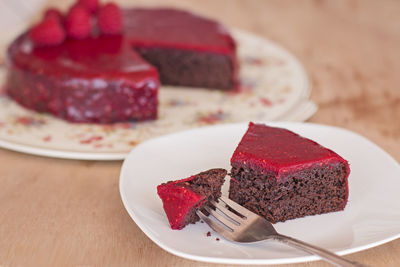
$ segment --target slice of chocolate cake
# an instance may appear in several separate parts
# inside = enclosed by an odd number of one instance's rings
[[[348,162],[334,152],[309,139],[305,138],[285,129],[271,127],[261,124],[250,123],[247,131],[240,142],[231,159],[231,174],[232,178],[230,182],[229,197],[241,205],[262,216],[272,223],[281,222],[291,219],[307,216],[343,210],[346,205],[348,197],[348,183],[347,179],[350,172]]]
[[[167,182],[157,186],[157,192],[163,203],[163,207],[169,221],[171,228],[179,230],[191,223],[195,223],[200,219],[196,214],[196,209],[200,208],[209,201],[218,199],[221,195],[221,188],[224,182],[227,171],[223,169],[211,169],[185,179]]]

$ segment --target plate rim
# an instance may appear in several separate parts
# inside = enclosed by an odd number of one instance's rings
[[[79,160],[92,160],[94,161],[98,160],[105,161],[113,161],[122,160],[128,155],[129,151],[125,152],[99,152],[95,153],[91,152],[75,151],[55,149],[48,149],[33,145],[30,146],[11,141],[8,141],[4,139],[0,139],[0,148],[6,149],[11,151],[23,153],[27,155],[32,155],[45,157],[62,159]]]
[[[125,174],[129,158],[137,147],[143,146],[154,141],[155,140],[168,138],[170,136],[178,135],[188,133],[186,132],[205,131],[214,128],[237,126],[241,126],[245,129],[248,123],[239,122],[237,123],[231,123],[200,127],[177,132],[152,138],[141,143],[131,150],[123,162],[120,173],[119,180],[119,186],[120,196],[125,209],[133,221],[146,236],[159,247],[172,254],[187,259],[202,262],[224,264],[231,264],[235,265],[242,264],[267,265],[274,264],[286,264],[306,262],[321,260],[318,256],[312,255],[289,258],[271,259],[251,259],[221,258],[194,255],[170,248],[165,244],[161,242],[156,242],[153,235],[141,221],[137,217],[134,211],[130,209],[127,197],[124,193],[124,184],[127,179]],[[265,123],[277,127],[285,127],[282,125],[304,125],[307,127],[320,127],[329,128],[335,130],[343,131],[347,133],[352,134],[362,139],[377,149],[384,153],[385,157],[395,164],[400,168],[400,164],[387,152],[369,139],[357,133],[347,129],[335,126],[323,124],[307,122],[275,122],[255,121],[255,123]],[[335,253],[342,256],[358,252],[381,245],[400,238],[400,231],[398,234],[382,239],[382,240],[355,247],[337,251]]]

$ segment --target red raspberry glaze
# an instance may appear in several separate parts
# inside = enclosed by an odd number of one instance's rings
[[[267,125],[250,123],[247,131],[240,142],[231,159],[231,165],[234,167],[247,167],[261,171],[263,170],[275,172],[277,179],[289,173],[313,166],[317,164],[321,165],[337,163],[344,163],[347,167],[347,172],[350,173],[347,161],[334,152],[309,139],[302,137],[297,134],[285,129],[266,126]]]
[[[179,184],[193,179],[193,176],[188,178],[164,184],[157,186],[157,192],[159,196],[162,200],[164,209],[169,221],[170,225],[172,229],[181,230],[185,225],[186,220],[187,222],[187,217],[191,211],[195,208],[200,207],[206,201],[205,196],[202,196],[184,187],[179,185]]]

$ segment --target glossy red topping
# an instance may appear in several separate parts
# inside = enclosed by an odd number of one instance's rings
[[[163,9],[144,9],[139,8],[124,10],[124,26],[125,34],[130,41],[135,46],[151,46],[168,47],[185,49],[192,49],[202,51],[208,51],[229,54],[235,52],[235,43],[224,27],[216,21],[206,19],[185,11],[165,8]]]
[[[206,201],[205,196],[200,195],[181,185],[180,184],[184,182],[189,181],[194,178],[193,176],[188,178],[171,182],[157,186],[157,192],[163,203],[163,207],[168,218],[171,228],[178,230],[183,228],[186,224],[187,218],[192,210],[202,205]]]
[[[337,162],[344,162],[347,166],[347,161],[334,152],[309,139],[302,137],[297,134],[285,129],[266,126],[267,125],[250,123],[247,131],[240,142],[231,159],[231,164],[235,167],[246,166],[261,170],[263,169],[274,172],[279,176],[288,172],[296,171],[303,168],[310,167],[316,164],[329,164]]]
[[[131,43],[149,43],[169,46],[198,48],[204,50],[211,50],[215,49],[227,52],[232,50],[232,40],[220,24],[205,19],[184,11],[169,9],[131,9],[123,11],[126,30],[124,36],[96,38],[92,37],[85,40],[68,40],[59,46],[46,49],[35,48],[24,36],[12,44],[10,57],[14,64],[42,72],[60,73],[83,76],[87,73],[102,74],[106,69],[115,73],[145,71],[154,68],[143,60],[126,44]],[[155,17],[163,21],[162,25],[155,23]],[[162,27],[168,27],[168,30],[163,30]],[[186,24],[191,27],[181,27]]]
[[[38,73],[45,73],[49,75],[77,77],[106,77],[130,74],[132,78],[144,78],[143,74],[153,73],[152,77],[157,77],[156,69],[141,58],[125,41],[122,36],[111,36],[107,37],[87,38],[83,40],[67,40],[58,46],[42,48],[33,46],[31,42],[25,37],[20,38],[10,49],[10,54],[13,64],[17,65],[22,68],[25,68]]]

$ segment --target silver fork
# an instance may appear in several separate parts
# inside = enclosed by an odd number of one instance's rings
[[[204,209],[212,216],[208,216],[201,210],[196,211],[197,215],[215,231],[225,238],[232,241],[246,243],[255,242],[265,240],[275,240],[296,248],[300,249],[311,254],[315,254],[334,265],[347,267],[362,266],[366,266],[359,263],[348,260],[324,249],[306,243],[291,237],[280,234],[275,230],[271,223],[258,215],[250,211],[233,201],[225,197],[220,197],[218,202],[212,201],[211,204],[214,207],[205,206]]]

